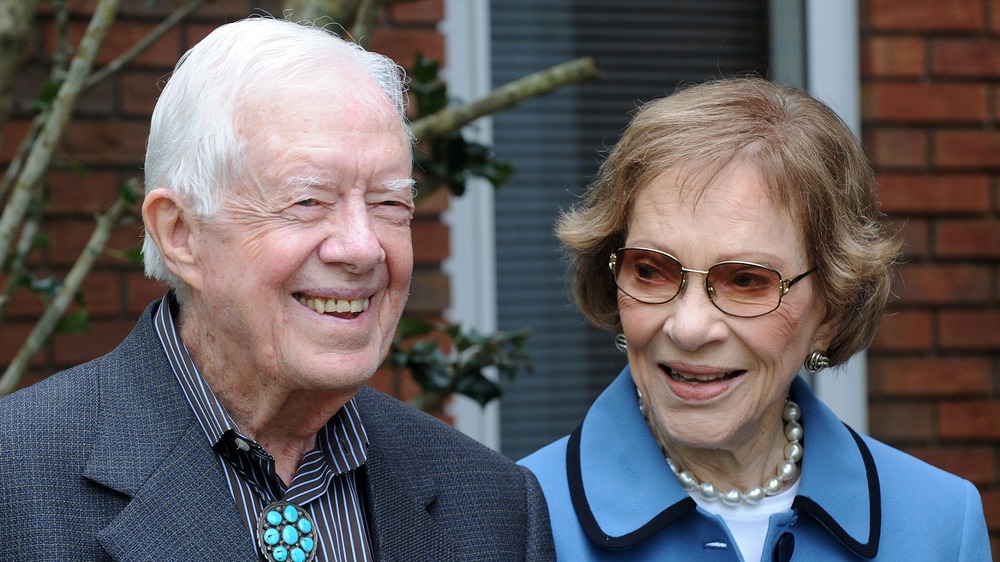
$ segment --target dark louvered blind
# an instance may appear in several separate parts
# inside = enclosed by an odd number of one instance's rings
[[[602,81],[569,88],[494,117],[494,147],[499,156],[513,162],[518,170],[511,184],[500,189],[496,198],[496,237],[498,324],[501,331],[531,327],[530,349],[536,369],[507,387],[501,405],[501,448],[506,455],[516,459],[571,431],[580,422],[589,404],[620,370],[626,360],[613,346],[613,336],[587,326],[570,301],[565,265],[551,227],[560,209],[566,209],[592,179],[604,151],[616,142],[631,113],[639,103],[670,93],[681,83],[753,71],[767,74],[767,0],[491,0],[493,83],[499,86],[529,73],[584,55],[594,56],[605,75]]]

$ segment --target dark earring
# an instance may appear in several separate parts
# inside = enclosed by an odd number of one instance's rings
[[[624,333],[618,333],[615,339],[615,346],[619,351],[623,353],[627,353],[627,341]]]
[[[824,352],[818,351],[813,351],[807,358],[804,363],[804,368],[811,373],[816,373],[829,366],[829,357]]]

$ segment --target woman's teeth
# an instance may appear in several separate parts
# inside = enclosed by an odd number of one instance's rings
[[[745,371],[734,371],[726,373],[695,374],[689,373],[682,373],[670,367],[666,367],[667,374],[674,380],[691,384],[699,384],[708,383],[720,380],[728,380],[743,373]]]
[[[299,294],[298,301],[304,305],[315,310],[318,314],[331,313],[349,313],[356,314],[365,311],[369,304],[369,298],[353,299],[344,299],[307,297]]]

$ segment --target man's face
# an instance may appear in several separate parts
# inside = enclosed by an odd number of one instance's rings
[[[368,380],[386,355],[407,297],[412,269],[411,219],[413,212],[410,145],[399,118],[370,79],[358,73],[349,91],[310,91],[265,98],[245,109],[237,133],[244,139],[246,170],[215,216],[200,220],[193,230],[199,261],[200,281],[185,304],[186,314],[200,324],[209,341],[188,342],[209,364],[258,377],[264,385],[290,390],[354,391]]]

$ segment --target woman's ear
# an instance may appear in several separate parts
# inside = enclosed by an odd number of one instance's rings
[[[162,188],[157,188],[146,194],[142,207],[142,215],[146,236],[150,237],[158,248],[168,269],[190,287],[198,290],[201,286],[202,273],[194,243],[194,228],[198,227],[193,222],[194,216],[175,192]]]

